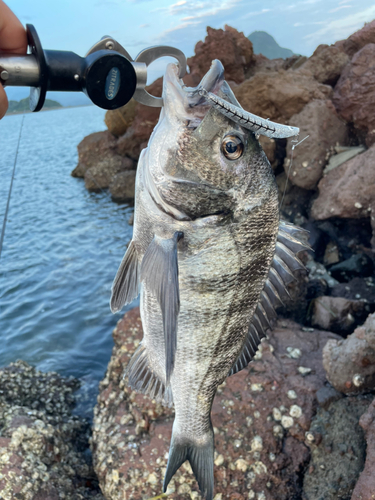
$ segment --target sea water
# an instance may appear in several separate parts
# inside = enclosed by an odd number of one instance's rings
[[[127,222],[134,209],[126,204],[120,205],[113,203],[108,192],[90,193],[85,189],[83,179],[72,178],[70,174],[78,162],[77,145],[88,134],[106,129],[104,122],[105,111],[93,106],[88,106],[25,114],[0,264],[0,368],[20,358],[44,371],[56,371],[63,375],[72,375],[82,380],[81,401],[78,412],[89,416],[94,404],[99,381],[103,377],[110,357],[113,344],[111,332],[124,311],[113,316],[109,307],[110,291],[112,282],[132,234],[132,228]],[[3,221],[22,118],[22,115],[7,116],[0,121],[0,232]]]

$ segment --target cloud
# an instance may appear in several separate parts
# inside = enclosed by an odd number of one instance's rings
[[[251,17],[252,17],[264,14],[271,11],[271,9],[263,9],[259,11],[254,11],[250,12],[243,16],[241,17],[244,19]]]
[[[362,11],[354,13],[340,19],[335,19],[326,23],[326,25],[319,30],[304,37],[305,39],[315,43],[320,42],[323,37],[328,34],[332,40],[338,40],[346,38],[351,34],[361,28],[365,22],[368,22],[375,17],[375,5],[374,5]]]
[[[349,8],[353,7],[350,5],[342,5],[338,7],[330,10],[329,13],[333,13],[338,11],[342,9]]]
[[[143,24],[138,27],[140,28],[146,28],[150,27],[150,24]]]

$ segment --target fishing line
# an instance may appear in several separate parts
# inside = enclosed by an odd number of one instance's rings
[[[12,190],[17,160],[20,143],[21,135],[24,121],[25,115],[23,115],[20,128],[17,147],[14,163],[10,186],[9,190],[8,195],[7,203],[4,217],[0,239],[0,257],[1,259],[1,255],[3,244],[7,219],[9,209]]]
[[[299,145],[310,136],[308,134],[307,136],[296,144],[292,146],[291,156],[290,163],[287,175],[287,177],[286,181],[282,198],[280,206],[280,211],[281,211],[284,199],[286,192],[287,187],[290,173],[291,169],[293,163],[294,149]],[[290,142],[294,142],[297,140],[293,140]]]

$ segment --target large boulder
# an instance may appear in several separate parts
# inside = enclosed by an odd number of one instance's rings
[[[324,167],[334,146],[338,144],[345,145],[348,140],[348,133],[346,125],[338,116],[330,100],[313,100],[305,106],[301,112],[293,116],[290,120],[291,124],[300,128],[300,140],[309,135],[309,137],[296,147],[293,152],[293,163],[291,167],[292,148],[295,143],[295,138],[288,139],[287,150],[287,155],[284,162],[284,169],[289,176],[290,181],[294,184],[305,189],[314,189],[317,185],[322,175]]]
[[[212,415],[215,437],[215,490],[217,498],[283,500],[300,497],[301,489],[300,474],[309,462],[309,454],[305,442],[305,433],[309,430],[317,401],[316,393],[326,384],[322,364],[322,349],[328,339],[339,339],[335,334],[319,331],[307,332],[291,321],[281,320],[272,335],[269,343],[263,342],[261,350],[248,368],[231,377],[219,388],[213,404]],[[106,375],[100,386],[100,392],[95,410],[92,446],[95,468],[99,476],[101,488],[107,500],[114,500],[150,498],[160,495],[168,455],[174,410],[160,406],[146,396],[130,390],[122,375],[143,335],[138,308],[127,313],[114,330],[115,345]],[[199,499],[197,484],[189,465],[185,464],[175,475],[168,488],[168,498],[182,500]]]
[[[195,55],[187,60],[190,70],[190,74],[185,78],[185,82],[190,86],[196,86],[207,72],[211,65],[212,60],[219,59],[222,63],[225,69],[225,77],[228,82],[242,83],[245,79],[245,75],[250,68],[255,62],[252,43],[244,34],[229,26],[225,25],[224,30],[207,27],[207,35],[204,41],[199,41],[195,47]]]
[[[345,121],[353,123],[356,129],[361,133],[365,134],[368,147],[375,142],[375,43],[370,43],[365,46],[355,54],[351,61],[344,69],[336,86],[332,100],[339,114]]]
[[[98,161],[106,161],[116,155],[116,139],[108,130],[91,134],[85,137],[78,145],[78,166],[72,171],[71,176],[76,177],[83,178],[86,170],[92,167],[98,163]]]
[[[121,107],[114,110],[107,110],[105,117],[105,122],[107,126],[109,131],[116,137],[122,136],[130,126],[135,118],[136,112],[137,103],[133,98],[127,104]]]
[[[344,50],[351,58],[354,54],[366,45],[371,43],[375,43],[375,20],[368,23],[365,23],[364,27],[359,30],[351,35],[350,35],[348,39],[339,41],[335,44],[340,50]]]
[[[330,383],[339,391],[348,394],[361,394],[373,390],[375,385],[375,314],[370,314],[363,326],[357,327],[353,334],[352,334],[344,340],[329,340],[323,350],[323,365]]]
[[[241,105],[244,109],[264,118],[293,125],[290,120],[292,116],[302,111],[305,105],[314,99],[329,99],[332,93],[332,88],[316,81],[311,74],[307,74],[294,71],[279,70],[277,73],[269,72],[262,72],[256,73],[253,77],[234,88],[234,92]]]
[[[134,200],[135,194],[135,185],[136,173],[133,169],[129,171],[124,171],[117,174],[113,177],[109,186],[109,190],[111,194],[113,200],[118,202],[122,202]]]
[[[313,301],[311,309],[312,315],[311,324],[316,327],[326,330],[333,331],[341,335],[344,335],[353,331],[355,326],[365,319],[366,315],[365,303],[363,301],[346,299],[341,297],[322,296],[317,298]]]
[[[322,44],[317,47],[313,54],[300,68],[301,71],[310,71],[311,73],[318,82],[334,86],[339,78],[343,69],[350,60],[348,55],[334,45],[329,46],[329,45]]]
[[[103,189],[108,188],[111,183],[113,178],[120,172],[132,170],[135,166],[133,161],[129,157],[125,157],[117,154],[112,155],[114,156],[109,156],[105,159],[101,159],[93,166],[85,171],[84,177],[86,189],[90,191],[99,191]]]
[[[335,168],[322,178],[318,186],[319,190],[319,196],[312,204],[311,214],[314,219],[321,220],[327,219],[332,217],[351,218],[357,219],[371,217],[371,221],[373,229],[373,246],[375,249],[375,191],[374,187],[375,183],[375,144],[370,149]]]

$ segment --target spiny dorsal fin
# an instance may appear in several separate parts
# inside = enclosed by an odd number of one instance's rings
[[[307,231],[284,221],[280,221],[274,258],[264,288],[262,292],[255,312],[250,322],[248,334],[243,348],[229,373],[229,376],[241,370],[247,366],[252,359],[262,339],[266,337],[266,331],[271,328],[271,321],[276,318],[275,306],[283,304],[282,300],[285,296],[289,296],[287,285],[295,279],[293,273],[295,270],[306,269],[295,253],[311,248],[305,240],[308,233]],[[252,350],[248,347],[251,346]]]
[[[111,311],[114,313],[120,310],[124,305],[132,302],[139,294],[139,266],[137,252],[133,240],[132,240],[129,245],[127,250],[118,270],[112,286],[112,293],[110,303]]]
[[[177,231],[172,238],[166,239],[155,235],[144,255],[141,266],[141,281],[145,283],[150,291],[154,294],[160,306],[163,319],[165,349],[166,371],[166,385],[168,386],[174,365],[175,354],[177,346],[177,321],[180,308],[178,273],[177,242],[183,237],[183,233]]]
[[[173,401],[172,392],[170,386],[166,389],[164,384],[160,379],[152,370],[149,365],[146,348],[141,344],[140,344],[131,359],[124,375],[128,377],[130,387],[134,390],[149,395],[150,398],[170,407],[173,405]]]

